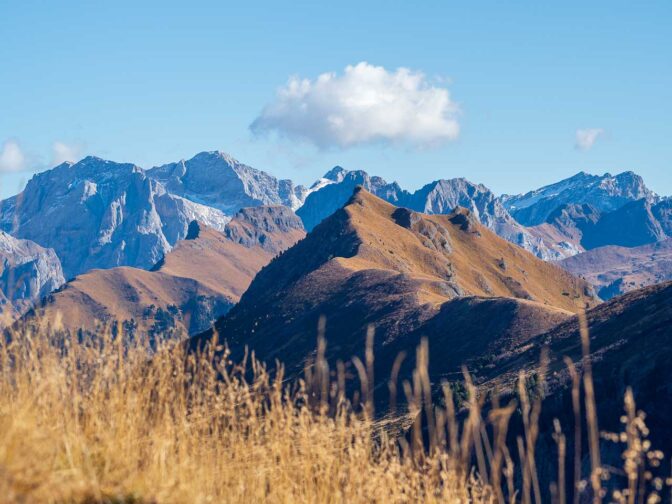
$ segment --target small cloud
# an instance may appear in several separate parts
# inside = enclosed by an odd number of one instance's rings
[[[53,166],[59,165],[66,161],[75,162],[81,159],[81,154],[82,150],[80,146],[76,145],[69,145],[59,141],[55,141],[52,145],[52,157],[51,162]]]
[[[9,139],[4,142],[0,151],[0,172],[16,172],[24,170],[26,167],[26,158],[18,142],[12,139]]]
[[[406,143],[415,146],[430,146],[454,140],[458,137],[460,128],[457,118],[459,110],[457,104],[452,101],[448,89],[430,84],[424,74],[404,68],[389,71],[382,67],[362,62],[353,66],[347,66],[343,74],[329,73],[320,74],[315,80],[293,77],[277,93],[275,100],[266,106],[249,128],[256,135],[273,132],[286,137],[308,141],[321,148],[338,147],[342,148],[380,142]]]
[[[585,151],[591,149],[599,137],[604,135],[604,130],[601,128],[591,128],[587,129],[579,129],[576,131],[575,142],[575,148],[579,150]]]

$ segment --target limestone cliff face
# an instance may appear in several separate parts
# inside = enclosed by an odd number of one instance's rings
[[[119,164],[93,157],[88,157],[75,164],[65,163],[51,170],[35,175],[21,194],[0,203],[0,222],[4,230],[19,238],[29,239],[44,247],[53,248],[61,261],[66,279],[95,268],[109,268],[117,266],[132,266],[148,269],[167,253],[176,242],[186,236],[189,223],[196,219],[216,229],[222,229],[229,219],[219,210],[194,203],[169,193],[162,184],[148,177],[142,169],[130,164]]]
[[[61,286],[65,281],[59,259],[53,249],[46,249],[31,241],[18,239],[0,231],[0,310],[10,321],[15,317],[22,314],[53,290]]]

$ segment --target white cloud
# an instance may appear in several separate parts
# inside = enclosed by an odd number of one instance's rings
[[[325,73],[312,80],[293,77],[277,93],[275,101],[266,106],[250,127],[254,134],[274,132],[287,137],[309,141],[321,148],[338,147],[344,148],[356,145],[384,142],[404,143],[416,146],[428,146],[456,139],[459,134],[458,106],[452,101],[448,89],[431,85],[423,74],[405,68],[389,71],[382,67],[362,62],[354,66],[347,66],[343,74]]]
[[[55,141],[52,145],[52,165],[58,165],[66,161],[75,162],[81,159],[81,147],[74,145],[69,145],[59,141]]]
[[[26,158],[19,144],[16,140],[10,139],[4,142],[0,151],[0,172],[15,172],[23,170],[26,168]]]
[[[579,129],[576,131],[575,144],[576,148],[583,151],[591,149],[599,137],[604,134],[604,130],[600,128],[590,128],[588,129]]]

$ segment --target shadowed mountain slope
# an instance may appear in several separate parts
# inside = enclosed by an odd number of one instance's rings
[[[667,454],[672,448],[672,427],[669,420],[672,415],[672,385],[668,365],[672,357],[672,282],[666,282],[627,293],[587,311],[592,368],[600,431],[621,432],[624,395],[628,387],[632,388],[638,409],[646,412],[646,422],[654,449],[661,449]],[[546,384],[540,425],[548,426],[548,430],[543,432],[538,444],[538,452],[541,457],[553,455],[556,449],[551,430],[553,418],[559,418],[564,432],[571,430],[574,424],[571,394],[571,379],[564,360],[565,355],[575,362],[579,371],[583,372],[581,341],[578,318],[573,317],[547,332],[529,339],[525,344],[496,355],[491,368],[485,368],[475,375],[483,390],[495,387],[501,391],[512,391],[521,372],[529,376],[537,373],[542,348],[549,348],[548,370],[545,377]],[[615,452],[612,444],[603,440],[603,464],[612,465],[622,464],[620,451]],[[569,437],[567,460],[572,461],[572,443]],[[583,454],[584,463],[589,464],[584,440]]]
[[[582,245],[588,250],[607,245],[614,245],[628,247],[634,247],[663,240],[667,237],[662,226],[655,217],[651,203],[642,199],[626,204],[614,211],[602,215],[582,238]]]
[[[573,252],[574,254],[606,246],[636,247],[662,241],[670,236],[670,220],[672,201],[663,199],[655,204],[645,198],[625,203],[615,210],[607,212],[601,211],[589,204],[563,204],[550,213],[545,222],[530,228],[530,232],[546,242]]]

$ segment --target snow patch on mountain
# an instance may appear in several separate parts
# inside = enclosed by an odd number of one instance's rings
[[[646,187],[642,178],[631,171],[627,171],[614,176],[609,173],[599,176],[581,172],[565,180],[517,196],[505,195],[501,197],[502,202],[514,218],[523,225],[530,226],[538,225],[546,221],[549,215],[557,208],[565,204],[590,204],[598,210],[605,212],[613,211],[632,201],[644,199],[652,203],[659,201],[660,197]]]

